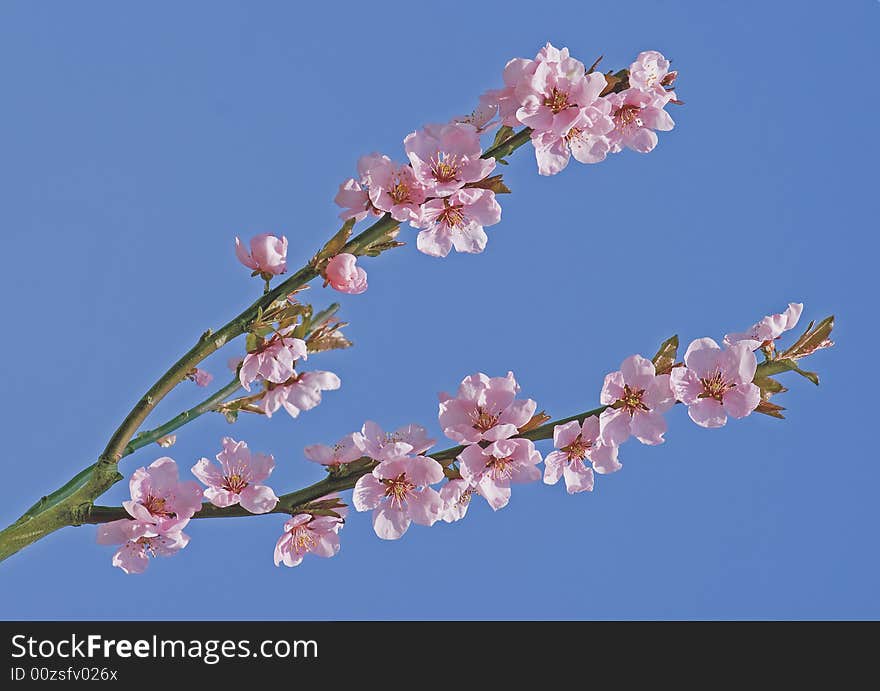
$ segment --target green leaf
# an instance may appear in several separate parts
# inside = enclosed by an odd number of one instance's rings
[[[253,333],[248,333],[246,337],[246,349],[248,353],[253,352],[257,350],[262,340],[257,334]]]
[[[656,354],[652,359],[657,374],[668,374],[673,368],[677,355],[677,351],[679,344],[678,335],[674,335],[662,343]]]
[[[833,329],[835,317],[832,315],[820,321],[814,328],[812,322],[808,325],[807,329],[801,337],[783,353],[781,357],[791,359],[797,359],[808,356],[818,350],[833,345],[829,338]]]
[[[789,390],[778,381],[770,377],[760,376],[756,376],[753,381],[754,384],[758,386],[766,397],[777,394],[783,393]]]
[[[347,219],[340,229],[324,246],[318,253],[315,258],[316,264],[324,260],[329,259],[336,255],[341,251],[348,241],[352,233],[353,228],[355,224],[355,219]]]
[[[513,136],[515,132],[513,128],[508,126],[503,126],[497,131],[491,147],[488,148],[495,148],[508,139]]]
[[[757,367],[755,378],[767,377],[771,375],[778,374],[787,371],[793,371],[806,378],[818,386],[819,380],[817,373],[802,370],[797,364],[795,360],[784,358],[778,358],[774,360],[769,360],[762,363]]]

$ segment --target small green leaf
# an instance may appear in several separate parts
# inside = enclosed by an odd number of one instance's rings
[[[505,126],[500,127],[496,134],[491,147],[488,148],[494,148],[498,146],[514,135],[515,132],[513,128],[505,125]]]
[[[819,379],[817,373],[802,370],[797,364],[795,360],[784,358],[776,358],[778,359],[766,361],[757,366],[755,378],[766,377],[788,371],[793,371],[808,379],[816,385],[819,385]]]
[[[670,373],[675,363],[679,344],[678,335],[674,335],[662,343],[656,354],[652,359],[657,375]]]
[[[315,257],[315,262],[318,263],[331,258],[339,253],[347,243],[352,233],[353,228],[355,224],[355,219],[351,218],[346,221],[340,229],[324,246]]]

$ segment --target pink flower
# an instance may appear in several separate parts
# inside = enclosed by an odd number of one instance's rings
[[[537,405],[533,399],[516,400],[519,387],[511,371],[504,377],[489,377],[482,372],[466,377],[458,388],[457,397],[453,398],[445,393],[440,393],[439,421],[445,435],[457,443],[472,444],[482,441],[495,441],[512,437],[518,433],[518,429],[531,419],[535,412]]]
[[[308,460],[327,466],[335,466],[355,461],[363,455],[362,444],[359,433],[353,433],[345,436],[338,442],[332,446],[317,444],[305,447],[304,454]]]
[[[149,563],[149,556],[169,557],[174,555],[188,544],[190,538],[178,528],[160,533],[153,527],[139,521],[122,519],[99,526],[97,543],[108,545],[121,545],[112,558],[112,565],[121,569],[127,574],[139,574],[145,571]]]
[[[312,409],[321,403],[321,391],[338,389],[341,384],[339,377],[332,372],[322,371],[310,371],[296,375],[283,384],[272,387],[266,392],[262,402],[262,408],[264,413],[271,418],[272,414],[282,407],[295,419],[300,412]]]
[[[194,368],[187,374],[187,378],[198,386],[203,387],[207,387],[213,379],[213,375],[206,371],[199,368]]]
[[[575,420],[555,427],[553,437],[556,450],[548,454],[545,458],[544,482],[549,485],[556,484],[562,476],[569,494],[585,491],[592,491],[594,483],[593,469],[601,474],[614,472],[622,467],[617,458],[617,447],[603,444],[599,438],[599,422],[598,417],[592,416],[585,419],[582,425]],[[591,461],[592,468],[586,466],[584,459]]]
[[[622,362],[620,370],[606,375],[600,398],[601,404],[609,406],[599,417],[600,435],[602,443],[608,446],[618,446],[633,435],[644,444],[655,445],[662,443],[667,426],[663,415],[675,402],[670,385],[669,374],[657,375],[653,363],[640,355],[633,355]]]
[[[479,253],[485,249],[488,239],[483,227],[499,223],[501,216],[501,208],[492,191],[478,188],[467,188],[456,191],[444,198],[430,200],[423,205],[421,218],[417,225],[422,229],[417,236],[417,248],[423,253],[437,257],[446,257],[453,245],[458,252]]]
[[[181,527],[197,511],[201,508],[202,490],[195,481],[180,482],[176,462],[167,456],[158,459],[146,468],[142,467],[133,472],[130,483],[131,500],[122,502],[123,507],[134,519],[154,526],[161,533]]]
[[[527,83],[526,94],[516,114],[518,121],[539,133],[548,131],[560,137],[570,129],[574,114],[569,111],[590,107],[596,102],[607,83],[605,77],[600,73],[585,74],[583,65],[577,61],[572,61],[573,65],[565,66],[558,62],[545,62],[540,63]]]
[[[477,130],[474,126],[460,123],[453,123],[445,125],[428,125],[422,130],[409,134],[404,141],[404,146],[416,178],[426,189],[428,195],[440,197],[448,196],[468,183],[484,179],[496,167],[494,158],[484,160],[480,158],[482,151]]]
[[[497,95],[498,91],[488,91],[480,96],[477,108],[472,113],[454,118],[452,122],[471,125],[476,128],[477,132],[481,134],[492,130],[501,123],[493,119],[498,115],[499,105]]]
[[[369,197],[374,207],[389,213],[396,221],[417,221],[420,214],[420,205],[426,200],[426,190],[416,178],[412,168],[408,165],[398,165],[384,157],[372,165],[369,172]]]
[[[472,496],[476,489],[466,481],[462,479],[454,479],[448,481],[439,491],[440,496],[444,503],[444,507],[441,517],[444,522],[451,523],[462,519],[466,515]]]
[[[789,303],[788,307],[783,313],[766,316],[760,321],[749,328],[746,332],[729,334],[724,337],[724,345],[729,346],[742,342],[747,343],[753,351],[763,346],[769,346],[785,332],[796,327],[803,309],[803,303]]]
[[[238,237],[235,238],[236,254],[239,260],[246,266],[266,277],[282,274],[286,272],[287,238],[283,236],[279,237],[265,232],[250,239],[250,252],[246,250]]]
[[[192,468],[192,473],[208,487],[204,492],[204,497],[216,506],[223,507],[238,504],[254,515],[271,511],[278,502],[278,498],[270,487],[259,484],[268,478],[274,468],[275,464],[272,456],[251,452],[245,442],[225,437],[221,440],[222,450],[216,456],[220,469],[206,458],[200,459]]]
[[[595,163],[603,161],[610,149],[610,143],[606,135],[614,129],[614,122],[609,116],[611,109],[611,103],[603,97],[587,108],[571,108],[557,116],[560,122],[558,130],[533,131],[531,137],[537,159],[539,174],[550,175],[556,174],[566,167],[571,156],[582,163]]]
[[[629,69],[629,85],[645,92],[659,91],[663,92],[663,80],[669,73],[670,61],[657,51],[644,51],[637,56],[636,61],[632,63]]]
[[[492,443],[484,448],[477,444],[468,445],[459,456],[461,477],[476,489],[478,493],[485,498],[494,511],[508,505],[511,493],[510,483],[524,483],[538,480],[542,476],[540,471],[536,466],[542,461],[541,456],[529,439],[504,439]]]
[[[284,383],[294,375],[295,362],[300,359],[307,359],[307,345],[302,339],[287,336],[293,329],[289,328],[281,331],[262,343],[257,350],[246,355],[239,370],[239,378],[242,385],[246,390],[250,391],[250,386],[254,381],[261,380],[274,383]]]
[[[616,127],[609,135],[612,152],[619,152],[625,147],[641,153],[649,153],[657,144],[658,138],[654,130],[665,131],[673,129],[675,123],[666,111],[662,109],[663,101],[658,105],[656,96],[634,88],[630,88],[622,92],[609,94],[607,97],[613,106],[611,116]]]
[[[423,456],[416,456],[381,462],[372,472],[359,478],[353,490],[353,505],[358,512],[373,510],[373,528],[378,537],[389,540],[398,539],[406,532],[412,522],[428,526],[433,525],[440,518],[444,504],[438,492],[429,486],[442,480],[444,476],[442,467],[436,460]]]
[[[689,346],[684,357],[685,367],[673,368],[671,376],[672,387],[678,400],[688,405],[689,416],[698,425],[709,428],[720,427],[726,424],[727,416],[742,418],[750,414],[760,402],[760,390],[752,381],[756,372],[757,360],[748,342],[740,342],[723,351],[712,338],[701,338],[693,341]]]
[[[367,290],[367,275],[364,269],[356,265],[357,257],[348,253],[340,253],[328,260],[324,273],[326,283],[336,290],[347,294],[361,294]]]
[[[362,454],[379,461],[388,461],[400,459],[408,454],[421,455],[435,444],[435,440],[428,437],[425,428],[416,424],[410,424],[400,428],[392,433],[385,433],[379,425],[372,421],[366,421],[363,426],[360,434],[355,439],[355,443],[359,445]]]
[[[195,512],[201,508],[202,490],[195,481],[180,482],[176,463],[172,458],[165,457],[155,460],[148,468],[141,467],[133,473],[129,484],[132,500],[122,502],[123,506],[133,520],[122,519],[99,526],[97,540],[99,544],[122,545],[113,557],[112,563],[127,573],[142,573],[148,565],[148,555],[159,556],[170,556],[186,546],[190,538],[181,532]]]
[[[338,216],[345,221],[352,218],[357,222],[361,221],[368,215],[380,216],[382,212],[373,207],[367,190],[363,188],[359,182],[353,178],[349,178],[342,183],[333,201],[344,210]]]
[[[320,557],[329,558],[335,556],[340,550],[339,533],[344,524],[343,520],[334,516],[317,516],[307,513],[293,515],[283,526],[284,534],[278,539],[274,552],[274,562],[276,566],[284,565],[290,567],[299,566],[305,555],[310,553]],[[344,517],[345,512],[343,507],[333,510]]]

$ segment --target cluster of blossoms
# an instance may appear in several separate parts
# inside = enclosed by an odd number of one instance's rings
[[[670,61],[654,50],[641,53],[624,74],[607,75],[587,69],[564,48],[560,50],[548,43],[532,60],[517,58],[507,64],[503,73],[504,88],[484,92],[475,111],[445,124],[429,125],[406,136],[403,143],[408,162],[398,163],[377,152],[360,158],[357,165],[358,176],[343,181],[334,201],[343,209],[339,217],[357,221],[385,214],[418,228],[417,248],[427,255],[445,257],[453,247],[457,252],[478,253],[484,250],[488,241],[484,228],[499,222],[502,213],[489,178],[497,163],[493,157],[484,158],[479,136],[498,127],[528,127],[540,174],[553,175],[565,168],[571,156],[582,163],[596,163],[626,148],[647,154],[657,145],[657,131],[671,130],[675,124],[664,108],[669,102],[678,102],[671,88],[677,74],[669,70]]]
[[[286,327],[275,332],[268,338],[262,339],[252,351],[247,353],[240,363],[229,363],[236,365],[241,386],[250,391],[253,383],[262,383],[266,390],[256,395],[256,403],[260,412],[270,417],[281,408],[295,418],[302,412],[314,408],[321,402],[323,391],[340,389],[341,383],[339,377],[331,372],[318,370],[301,372],[296,371],[297,361],[308,359],[308,346],[302,338],[292,337],[293,327]]]
[[[676,102],[675,93],[669,89],[677,75],[669,70],[670,62],[657,51],[643,51],[629,67],[627,89],[613,90],[620,77],[586,70],[584,64],[570,56],[567,48],[558,49],[548,43],[532,60],[517,58],[510,61],[504,69],[504,88],[485,93],[474,116],[484,126],[497,116],[503,125],[511,127],[522,125],[529,127],[540,175],[553,175],[565,168],[572,156],[581,163],[597,163],[605,159],[608,153],[618,153],[626,147],[645,154],[653,150],[658,140],[656,131],[670,131],[675,124],[664,108],[669,102]]]
[[[563,479],[569,494],[593,490],[595,475],[619,471],[618,447],[632,437],[646,445],[663,444],[667,426],[664,414],[677,403],[684,404],[692,421],[705,428],[718,428],[730,418],[746,418],[765,400],[758,383],[756,350],[763,350],[769,363],[774,362],[775,340],[798,324],[803,305],[792,302],[784,312],[766,317],[744,332],[725,335],[722,347],[709,337],[692,340],[681,362],[675,362],[677,339],[668,354],[661,350],[653,360],[636,354],[624,359],[619,369],[606,375],[599,397],[603,406],[593,412],[552,426],[553,449],[544,458],[528,435],[547,419],[532,399],[518,398],[520,388],[511,372],[500,378],[478,373],[464,378],[454,396],[440,393],[438,422],[446,437],[464,448],[428,455],[435,442],[424,427],[413,423],[387,433],[372,420],[331,446],[316,444],[304,448],[305,459],[326,467],[331,477],[356,477],[351,502],[358,512],[371,511],[375,535],[386,540],[400,539],[413,523],[426,526],[464,519],[474,493],[484,498],[494,511],[509,504],[512,484],[542,481],[552,485]],[[220,509],[238,504],[253,515],[275,511],[280,498],[264,483],[274,468],[273,456],[250,452],[246,443],[226,437],[214,463],[203,457],[191,470],[206,487],[179,480],[176,463],[167,457],[135,472],[130,484],[132,500],[123,503],[130,518],[107,523],[99,531],[98,542],[121,545],[112,562],[130,574],[144,571],[149,555],[168,556],[182,549],[190,539],[182,531],[205,499]],[[307,554],[330,558],[340,550],[339,535],[346,516],[346,505],[334,494],[292,510],[274,550],[275,565],[298,566]],[[250,353],[239,366],[240,382],[246,387],[261,379],[273,385],[290,379],[295,361],[306,356],[305,342],[280,332],[258,353]],[[832,344],[829,340],[803,341],[811,333],[809,327],[794,357],[801,357]],[[550,436],[542,429],[535,439]]]

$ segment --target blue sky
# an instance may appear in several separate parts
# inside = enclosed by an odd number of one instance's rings
[[[649,355],[672,332],[684,340],[736,331],[795,300],[806,302],[806,318],[837,314],[836,347],[807,361],[822,377],[822,387],[788,376],[787,421],[755,415],[714,432],[695,427],[680,406],[671,412],[666,445],[622,447],[623,471],[598,480],[595,493],[567,497],[561,485],[516,487],[510,506],[495,514],[478,502],[463,523],[413,529],[398,543],[375,539],[367,514],[350,518],[338,557],[277,570],[270,559],[283,519],[278,516],[193,523],[191,544],[177,558],[154,561],[143,577],[128,577],[110,566],[111,549],[94,545],[94,527],[64,529],[0,565],[0,616],[7,618],[878,618],[880,609],[873,349],[878,340],[875,296],[877,149],[873,118],[879,107],[873,69],[880,3],[864,0],[840,4],[647,2],[570,4],[556,12],[514,10],[502,3],[411,4],[165,3],[142,5],[5,2],[0,9],[0,149],[0,220],[5,248],[0,293],[6,323],[0,348],[5,384],[0,406],[4,445],[0,514],[3,524],[96,457],[128,407],[205,329],[222,323],[252,300],[260,287],[234,259],[232,236],[272,232],[288,235],[291,263],[305,261],[336,226],[333,194],[360,154],[380,150],[400,159],[407,132],[469,110],[481,90],[497,86],[507,58],[532,55],[549,39],[588,63],[603,53],[605,69],[625,67],[641,49],[661,49],[680,72],[675,128],[648,157],[628,152],[595,166],[570,165],[560,176],[540,178],[530,150],[522,148],[503,171],[512,190],[485,254],[436,260],[417,253],[411,230],[401,232],[408,246],[367,263],[370,291],[341,300],[355,348],[315,358],[314,365],[338,372],[344,387],[298,420],[246,418],[231,428],[216,414],[183,429],[172,454],[184,468],[217,451],[227,433],[277,457],[274,487],[283,492],[321,478],[320,470],[301,459],[303,445],[333,441],[371,418],[390,428],[413,420],[436,432],[436,395],[472,372],[516,373],[525,393],[558,418],[595,406],[603,376],[634,351]],[[184,383],[158,408],[157,424],[195,402],[201,390]],[[125,474],[163,454],[154,446],[124,461]],[[240,341],[205,365],[221,378]],[[319,305],[340,297],[315,285],[309,296]],[[120,483],[102,501],[117,504],[127,492]]]

